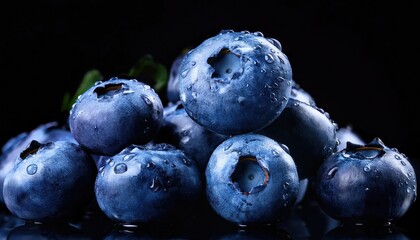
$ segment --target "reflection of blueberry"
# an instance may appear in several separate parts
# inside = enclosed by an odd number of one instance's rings
[[[112,78],[107,81],[97,83],[81,95],[71,109],[69,117],[69,122],[70,130],[78,142],[86,149],[93,154],[110,156],[117,153],[130,144],[145,144],[154,138],[162,122],[163,114],[163,105],[157,93],[150,86],[134,79]]]
[[[231,31],[223,31],[219,34],[209,38],[187,53],[179,71],[179,83],[180,99],[187,112],[196,122],[212,131],[226,135],[244,133],[254,131],[264,127],[273,121],[284,109],[291,92],[292,69],[287,57],[280,49],[259,32],[252,33],[247,31],[236,32]]]
[[[389,226],[381,226],[363,225],[343,224],[345,225],[340,225],[336,227],[324,235],[322,239],[329,240],[336,240],[359,239],[376,239],[399,240],[408,240],[412,239],[407,236],[404,230],[399,228],[393,224]]]
[[[190,212],[197,203],[201,195],[202,187],[202,181],[196,164],[180,150],[169,144],[150,144],[148,145],[130,145],[117,154],[109,158],[106,163],[99,171],[95,185],[95,192],[97,201],[99,206],[106,215],[115,222],[122,224],[158,223],[172,221],[178,217],[183,217]]]
[[[8,234],[7,239],[11,240],[32,239],[61,239],[65,240],[84,239],[88,239],[88,237],[84,235],[82,231],[66,223],[58,222],[60,223],[53,223],[45,224],[33,223],[29,222],[25,224],[15,228]]]
[[[332,120],[327,113],[320,108],[292,98],[290,98],[286,107],[282,113],[273,123],[259,131],[257,133],[265,135],[277,141],[286,145],[290,149],[290,154],[293,158],[298,168],[300,178],[302,179],[314,177],[319,166],[325,158],[332,154],[336,149],[338,142],[336,135],[337,126]]]
[[[181,103],[178,102],[174,104],[179,107],[175,111],[168,110],[168,113],[164,114],[163,124],[155,141],[158,142],[164,142],[169,143],[183,150],[187,154],[191,156],[197,163],[200,171],[204,172],[208,161],[214,149],[223,141],[229,137],[229,136],[224,135],[213,132],[205,128],[194,121],[190,117],[186,112]]]
[[[273,140],[265,136],[256,134],[243,134],[241,135],[236,135],[222,142],[214,151],[208,163],[205,174],[206,180],[207,198],[213,209],[222,217],[231,222],[241,225],[267,224],[283,220],[290,216],[294,208],[299,188],[299,180],[296,166],[291,156],[286,152],[282,146]]]
[[[19,156],[15,165],[5,177],[3,189],[3,195],[5,204],[12,214],[24,220],[46,222],[58,219],[68,219],[79,216],[90,202],[93,197],[93,192],[94,182],[96,175],[96,168],[90,155],[77,144],[67,141],[59,141],[49,142],[42,144],[34,140]]]
[[[376,138],[368,144],[362,145],[355,144],[348,142],[346,148],[330,156],[319,168],[315,184],[315,188],[319,205],[327,214],[336,219],[345,222],[367,223],[384,224],[395,220],[403,216],[415,201],[417,194],[417,189],[416,174],[410,162],[405,155],[394,148],[389,148],[378,138]]]
[[[33,140],[43,143],[50,141],[54,141],[61,140],[69,141],[77,143],[70,131],[63,127],[58,124],[58,122],[48,122],[40,125],[28,132],[23,132],[14,137],[10,139],[4,144],[0,158],[0,201],[4,204],[3,195],[3,183],[7,173],[12,169],[19,155],[25,148],[29,146],[30,142]]]

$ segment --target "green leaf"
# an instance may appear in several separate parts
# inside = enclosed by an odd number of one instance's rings
[[[94,85],[94,83],[103,79],[103,77],[99,70],[95,69],[92,69],[85,73],[85,74],[76,91],[73,95],[72,98],[70,93],[68,92],[64,94],[61,109],[63,111],[69,111],[76,100],[79,96],[80,95],[86,91],[92,86]]]
[[[146,54],[138,60],[130,70],[129,69],[128,75],[131,77],[138,78],[140,75],[151,79],[153,83],[153,88],[158,92],[164,90],[169,79],[168,72],[165,66],[162,64],[155,62],[153,58],[150,54]],[[142,80],[140,77],[140,81]]]

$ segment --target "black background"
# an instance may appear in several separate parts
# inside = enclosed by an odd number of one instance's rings
[[[396,148],[417,162],[418,157],[419,107],[417,80],[419,75],[418,38],[417,9],[412,1],[385,2],[381,1],[335,1],[331,0],[254,2],[228,1],[166,1],[123,1],[113,2],[89,1],[51,0],[47,1],[17,1],[2,3],[0,20],[0,60],[1,102],[0,143],[4,143],[10,138],[23,131],[28,131],[40,124],[55,120],[61,115],[60,108],[63,95],[66,91],[74,92],[85,73],[92,69],[99,69],[105,78],[124,73],[142,56],[149,54],[169,69],[172,62],[184,48],[195,45],[225,29],[259,31],[268,37],[279,39],[292,66],[294,80],[313,96],[318,106],[324,109],[340,127],[349,125],[367,142],[378,136],[387,146]]]

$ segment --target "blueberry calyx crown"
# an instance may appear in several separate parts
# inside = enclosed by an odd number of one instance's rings
[[[371,142],[364,145],[352,143],[353,142],[347,142],[346,147],[344,151],[344,154],[346,157],[360,159],[371,159],[375,158],[380,157],[384,154],[385,154],[385,149],[387,148],[380,138],[376,137]]]
[[[242,194],[247,195],[254,193],[259,192],[268,184],[269,178],[269,173],[268,169],[264,167],[259,164],[257,158],[253,156],[243,156],[240,157],[237,165],[234,171],[231,176],[232,181],[236,187],[240,190]]]
[[[32,140],[27,148],[21,152],[19,156],[22,160],[29,156],[30,155],[35,153],[41,148],[42,144],[35,140]]]
[[[103,86],[95,88],[94,93],[96,93],[98,97],[107,96],[112,96],[119,92],[123,89],[123,84],[119,83],[120,84],[110,83],[111,84],[106,84],[106,85],[102,87]]]

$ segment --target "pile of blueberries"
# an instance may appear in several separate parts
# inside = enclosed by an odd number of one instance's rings
[[[96,207],[110,220],[121,226],[153,225],[169,223],[195,215],[205,201],[218,216],[229,222],[243,227],[275,224],[287,220],[305,196],[307,189],[313,189],[321,209],[337,221],[361,224],[387,224],[403,216],[415,201],[417,194],[417,185],[415,172],[407,156],[395,149],[388,147],[378,138],[366,143],[348,128],[338,126],[322,108],[318,107],[314,99],[293,80],[291,65],[278,40],[264,36],[261,32],[223,30],[176,59],[171,67],[167,89],[167,102],[163,102],[158,93],[141,79],[116,77],[97,82],[77,98],[69,113],[65,126],[53,122],[41,125],[29,133],[23,133],[11,139],[3,146],[0,162],[0,200],[13,215],[27,222],[41,222],[68,221],[83,215],[87,209]]]

